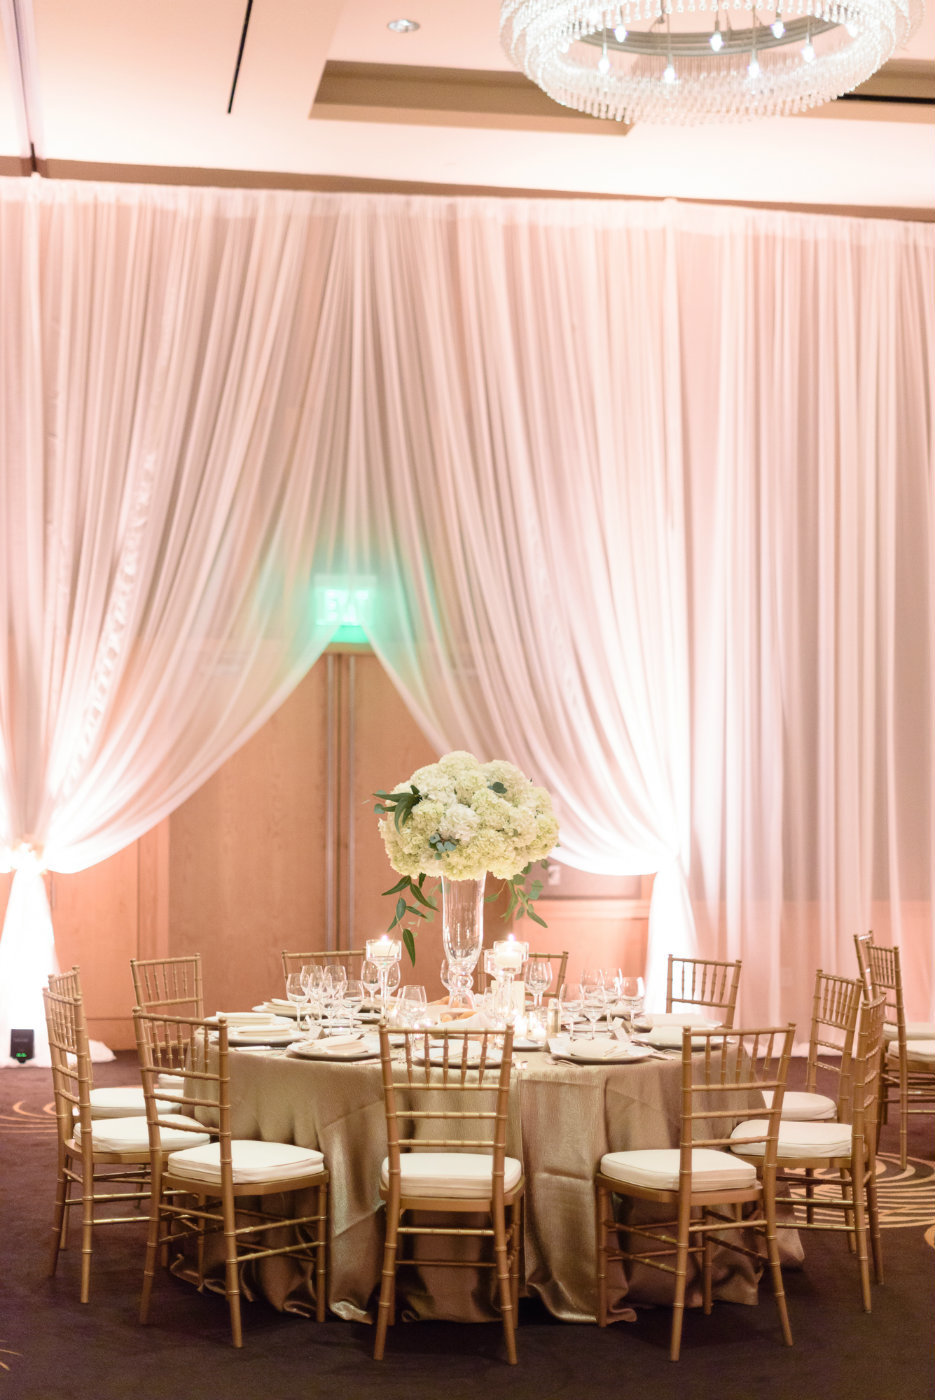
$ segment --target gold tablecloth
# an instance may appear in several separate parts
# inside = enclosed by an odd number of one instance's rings
[[[523,1160],[526,1184],[525,1285],[559,1319],[593,1322],[595,1305],[594,1218],[593,1174],[603,1154],[609,1151],[677,1145],[680,1099],[679,1060],[652,1059],[623,1066],[580,1066],[552,1061],[546,1053],[515,1054],[509,1152]],[[329,1281],[329,1306],[347,1320],[370,1320],[382,1264],[383,1214],[378,1185],[386,1139],[379,1062],[327,1064],[276,1054],[231,1051],[232,1135],[293,1143],[321,1150],[331,1175]],[[396,1295],[408,1316],[476,1321],[494,1319],[490,1271],[412,1268],[401,1273]],[[310,1311],[310,1269],[281,1257],[262,1261],[252,1282],[279,1309]],[[716,1298],[755,1303],[758,1279],[749,1260],[723,1249],[716,1255]],[[671,1285],[667,1276],[645,1268],[610,1278],[610,1302],[666,1302]],[[783,1231],[783,1254],[789,1262],[802,1257],[795,1231]],[[688,1305],[700,1303],[700,1293],[689,1290]]]

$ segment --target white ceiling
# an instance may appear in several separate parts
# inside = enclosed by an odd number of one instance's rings
[[[564,112],[518,79],[498,43],[498,0],[254,0],[232,114],[227,109],[247,0],[15,0],[34,21],[36,52],[32,130],[43,173],[121,178],[216,179],[216,172],[245,172],[309,183],[374,182],[689,198],[802,205],[877,207],[930,213],[935,205],[935,100],[922,108],[852,102],[833,104],[818,114],[723,128],[622,128]],[[17,113],[16,69],[0,39],[0,163],[7,173],[22,168],[23,136]],[[900,74],[918,78],[935,97],[935,0],[929,0],[930,12],[901,59]],[[418,33],[392,35],[386,22],[402,14],[420,21]],[[439,86],[406,87],[400,68],[438,79]],[[463,70],[467,85],[452,81],[451,70]]]

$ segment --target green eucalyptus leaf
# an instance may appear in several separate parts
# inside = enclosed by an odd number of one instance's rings
[[[401,920],[404,916],[406,911],[406,900],[401,896],[397,901],[396,906],[396,917],[397,921]]]
[[[402,932],[402,936],[403,942],[413,967],[415,964],[415,944],[413,931],[405,927]]]
[[[546,921],[531,908],[527,908],[526,912],[531,920],[543,928],[548,928]]]
[[[404,875],[394,886],[386,891],[382,892],[382,896],[390,896],[398,893],[402,890],[408,888],[410,881],[410,877]]]

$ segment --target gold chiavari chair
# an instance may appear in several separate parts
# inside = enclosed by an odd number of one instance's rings
[[[467,1267],[463,1257],[404,1259],[401,1246],[408,1236],[467,1237],[493,1240],[493,1260],[471,1260],[470,1266],[495,1271],[508,1363],[517,1362],[515,1334],[518,1298],[524,1181],[521,1162],[506,1155],[513,1029],[503,1035],[502,1050],[495,1051],[495,1037],[483,1031],[405,1030],[403,1054],[394,1057],[386,1024],[380,1024],[381,1064],[387,1127],[388,1155],[382,1164],[380,1190],[386,1205],[386,1235],[374,1354],[375,1360],[383,1358],[388,1324],[393,1320],[397,1270],[412,1261],[422,1270],[434,1267]],[[489,1216],[489,1224],[463,1227],[418,1222],[424,1212]]]
[[[667,968],[666,1005],[667,1014],[680,1007],[696,1006],[719,1011],[721,1024],[732,1028],[735,1014],[742,960],[731,962],[673,957],[670,953]]]
[[[283,1254],[303,1260],[314,1259],[317,1319],[325,1320],[328,1174],[320,1151],[284,1143],[233,1139],[231,1128],[228,1028],[223,1016],[211,1022],[136,1010],[134,1016],[147,1111],[152,1161],[151,1205],[140,1313],[141,1323],[148,1320],[157,1253],[191,1235],[201,1255],[206,1235],[219,1234],[223,1237],[226,1299],[228,1303],[233,1344],[242,1347],[240,1272],[246,1263]],[[166,1080],[176,1079],[185,1107],[216,1122],[216,1141],[181,1150],[168,1150],[160,1146],[157,1096]],[[292,1216],[261,1210],[246,1200],[309,1190],[316,1194],[313,1211]],[[289,1245],[264,1245],[263,1238],[268,1231],[295,1233]]]
[[[728,1234],[753,1230],[763,1236],[784,1344],[792,1345],[778,1250],[775,1201],[776,1150],[783,1096],[795,1026],[754,1029],[736,1029],[728,1037],[715,1031],[704,1032],[704,1051],[692,1051],[699,1032],[683,1029],[680,1140],[679,1147],[612,1152],[603,1156],[596,1177],[598,1325],[604,1327],[617,1316],[608,1306],[607,1265],[627,1261],[644,1264],[673,1275],[675,1284],[669,1359],[679,1360],[690,1257],[700,1264],[704,1314],[711,1313],[713,1251],[715,1244],[759,1261],[762,1256],[742,1239],[729,1239]],[[738,1124],[766,1092],[771,1095],[770,1106],[745,1136],[745,1144],[761,1149],[762,1169],[740,1160],[729,1149]],[[667,1206],[671,1212],[663,1221],[617,1221],[613,1210],[612,1197],[623,1196]],[[619,1236],[647,1240],[645,1247],[619,1248]]]
[[[107,1224],[141,1224],[139,1215],[100,1215],[97,1207],[106,1205],[112,1209],[124,1203],[138,1203],[149,1198],[147,1182],[150,1160],[150,1140],[146,1116],[95,1117],[90,1053],[78,969],[50,978],[50,987],[43,993],[49,1041],[57,1131],[58,1166],[49,1273],[55,1275],[61,1250],[66,1247],[69,1210],[80,1205],[82,1218],[80,1302],[88,1303],[94,1228]],[[160,1102],[160,1130],[168,1141],[180,1147],[198,1145],[208,1141],[205,1131],[196,1121],[164,1112],[175,1105]]]
[[[91,1119],[137,1116],[144,1117],[145,1105],[141,1083],[130,1085],[90,1088]],[[79,1000],[82,1008],[82,1023],[86,1030],[86,1021],[83,1006],[83,994],[79,969],[77,965],[67,972],[49,975],[48,988],[55,995]]]
[[[136,1005],[145,1010],[198,1019],[204,1018],[204,1004],[201,959],[200,953],[187,956],[153,959],[130,959]]]
[[[336,965],[346,967],[349,978],[359,979],[362,964],[365,959],[365,950],[317,950],[303,953],[281,952],[284,981],[292,973],[299,973],[304,965],[317,965],[325,968]]]
[[[878,1125],[887,1122],[891,1098],[895,1101],[899,1122],[899,1150],[901,1167],[908,1166],[908,1123],[910,1116],[935,1114],[935,1024],[906,1021],[899,947],[888,948],[872,943],[872,934],[854,936],[861,977],[869,989],[869,995],[882,994],[885,1000],[884,1036],[885,1054],[881,1079],[881,1101]]]
[[[784,1119],[801,1121],[834,1119],[845,1122],[850,1120],[851,1068],[863,987],[861,979],[849,979],[825,973],[820,969],[816,972],[805,1087],[803,1091],[786,1091],[782,1115]],[[833,1093],[825,1094],[818,1091],[819,1076]]]
[[[868,1236],[875,1280],[882,1283],[882,1258],[877,1201],[875,1162],[885,1000],[881,995],[861,1006],[853,1068],[851,1099],[852,1118],[850,1123],[822,1121],[781,1121],[777,1147],[777,1203],[801,1207],[808,1204],[809,1183],[805,1173],[821,1170],[827,1187],[814,1218],[807,1209],[806,1219],[796,1218],[796,1228],[847,1232],[853,1241],[858,1264],[862,1300],[865,1311],[871,1311]],[[759,1118],[738,1125],[733,1150],[745,1161],[764,1169],[760,1152],[745,1139],[764,1125]],[[826,1215],[841,1211],[845,1217],[841,1223],[830,1222]]]

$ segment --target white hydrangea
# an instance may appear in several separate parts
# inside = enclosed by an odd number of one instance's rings
[[[452,879],[476,879],[489,872],[499,879],[510,879],[530,863],[546,857],[558,841],[558,826],[548,792],[534,785],[514,766],[500,759],[483,765],[469,752],[454,751],[435,763],[418,769],[406,783],[396,785],[395,793],[407,793],[414,787],[419,795],[408,819],[397,828],[393,815],[381,819],[379,826],[392,867],[402,876],[445,875]],[[454,848],[438,852],[438,843],[449,842]],[[494,785],[502,785],[504,792],[494,791]]]

